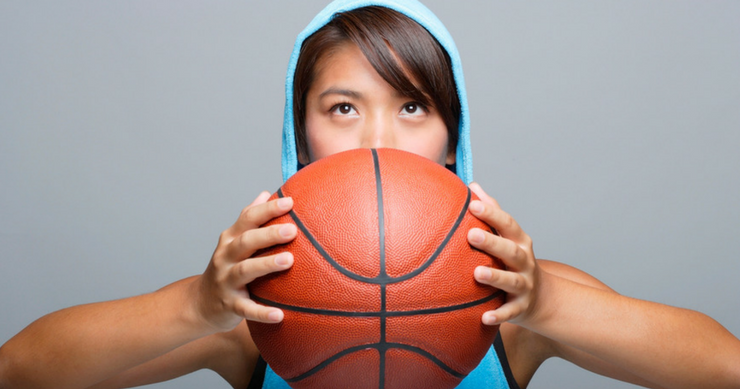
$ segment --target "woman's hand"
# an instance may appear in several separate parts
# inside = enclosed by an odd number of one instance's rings
[[[526,234],[512,217],[501,209],[496,200],[487,195],[477,183],[470,183],[470,189],[481,199],[472,201],[468,207],[472,214],[493,228],[499,235],[476,228],[471,229],[468,233],[468,241],[475,247],[489,254],[502,260],[507,269],[503,270],[481,266],[476,269],[474,275],[477,281],[505,291],[507,295],[506,303],[494,311],[489,311],[483,314],[482,323],[489,325],[500,324],[507,321],[521,323],[533,317],[537,300],[537,289],[541,271],[534,257],[532,239]]]
[[[293,224],[283,224],[260,228],[265,223],[290,211],[294,203],[289,197],[268,201],[270,194],[264,191],[248,206],[243,210],[235,223],[221,234],[217,247],[205,272],[194,285],[196,307],[201,319],[218,331],[232,330],[242,319],[271,323],[281,322],[284,313],[279,309],[260,305],[250,299],[246,285],[256,278],[273,272],[285,270],[293,265],[293,255],[287,252],[261,257],[251,258],[258,250],[291,241],[296,235],[297,231]]]

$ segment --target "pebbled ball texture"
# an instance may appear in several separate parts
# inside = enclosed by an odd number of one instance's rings
[[[480,361],[490,347],[499,327],[481,324],[481,314],[501,305],[506,297],[502,292],[476,282],[473,277],[475,266],[482,265],[504,268],[499,260],[473,248],[467,241],[467,230],[476,227],[491,231],[489,227],[467,211],[469,201],[477,198],[455,174],[430,160],[407,152],[391,149],[357,149],[336,154],[308,165],[288,180],[273,197],[293,197],[294,207],[290,213],[266,223],[292,223],[298,226],[298,235],[292,242],[262,251],[257,255],[269,255],[288,250],[296,258],[291,269],[259,278],[248,285],[250,297],[261,303],[283,309],[286,316],[280,324],[248,323],[253,338],[261,354],[274,371],[295,388],[351,387],[356,388],[450,388],[456,386]]]

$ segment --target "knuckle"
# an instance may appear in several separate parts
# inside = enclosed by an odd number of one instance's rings
[[[277,270],[277,266],[275,263],[274,257],[272,256],[268,256],[270,257],[265,257],[261,258],[260,262],[260,268],[261,274],[265,274],[276,271]]]
[[[517,246],[514,242],[510,240],[505,238],[501,238],[500,243],[501,247],[499,249],[503,256],[509,258],[514,261],[514,265],[519,259],[519,250]]]
[[[247,218],[251,208],[253,207],[251,205],[242,209],[239,215],[239,219],[242,220],[246,219]]]
[[[500,242],[494,236],[487,232],[483,232],[483,238],[482,245],[490,250],[492,250],[496,249],[500,246]]]
[[[274,256],[265,257],[259,258],[259,275],[265,275],[279,270],[279,268],[275,261]]]
[[[283,225],[277,224],[275,225],[270,226],[270,231],[271,237],[275,243],[283,240],[283,237],[280,232]]]
[[[511,320],[513,316],[512,313],[511,306],[506,306],[497,313],[497,315],[499,318],[499,322],[505,322]]]
[[[221,286],[221,288],[226,288],[230,285],[236,284],[240,278],[238,266],[233,266],[229,269],[218,276],[216,280]]]
[[[507,230],[509,230],[515,227],[516,226],[516,222],[512,216],[507,213],[503,212],[502,213],[502,223],[503,227]]]
[[[219,246],[223,244],[227,244],[232,240],[232,236],[229,229],[226,230],[222,231],[219,237],[217,246]]]
[[[531,249],[531,248],[533,245],[533,241],[531,237],[528,235],[526,233],[522,239],[522,245],[527,249]]]
[[[229,276],[229,271],[225,264],[222,263],[222,261],[218,261],[218,262],[214,260],[212,263],[213,266],[208,268],[207,271],[209,273],[209,277],[206,279],[210,285],[220,288],[221,284],[227,280]]]
[[[239,236],[239,240],[238,243],[239,247],[243,249],[247,249],[251,246],[253,237],[253,235],[250,231],[246,231]]]
[[[511,284],[512,288],[513,289],[518,291],[523,289],[522,288],[523,280],[522,281],[521,276],[517,275],[518,276],[513,277]]]
[[[239,316],[246,318],[248,318],[252,315],[250,315],[250,310],[248,304],[242,303],[240,304],[236,304],[234,308],[234,312]]]
[[[254,280],[262,271],[263,273],[264,264],[259,259],[251,258],[241,262],[239,265],[239,277],[240,281],[247,284]]]
[[[496,283],[500,281],[501,279],[501,272],[494,269],[489,269],[490,274],[490,278],[489,279],[491,283]]]
[[[225,248],[221,246],[217,247],[213,254],[209,263],[209,268],[214,268],[212,269],[217,270],[222,267],[225,260],[224,258],[224,254]]]
[[[250,206],[245,207],[242,211],[241,210],[240,219],[246,220],[250,220],[254,215],[255,211],[255,206]]]
[[[501,208],[499,203],[497,200],[490,196],[486,195],[486,197],[490,204],[495,207],[500,209]]]
[[[251,261],[249,260],[244,260],[238,264],[234,267],[234,271],[238,279],[241,280],[250,276],[253,267]]]
[[[264,322],[268,322],[269,320],[268,316],[269,312],[270,311],[268,311],[262,307],[260,307],[255,304],[255,315],[258,319],[260,321]]]
[[[514,258],[519,265],[519,266],[523,266],[526,262],[527,258],[528,258],[526,252],[519,246],[515,244],[513,244],[511,248],[511,254],[512,258]]]
[[[526,284],[525,286],[527,291],[529,292],[533,291],[535,287],[534,286],[534,282],[531,280],[527,280]]]

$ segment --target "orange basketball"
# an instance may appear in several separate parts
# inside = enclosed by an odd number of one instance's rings
[[[253,338],[266,363],[294,388],[447,388],[456,386],[480,361],[490,347],[499,327],[481,324],[481,314],[502,305],[505,296],[502,291],[475,282],[473,274],[476,265],[504,267],[499,260],[473,248],[467,241],[467,231],[475,226],[490,231],[489,227],[467,211],[469,202],[476,197],[455,174],[426,158],[394,149],[358,149],[333,155],[306,166],[286,182],[272,198],[293,196],[295,206],[290,213],[268,223],[295,223],[299,235],[291,242],[265,251],[259,255],[288,251],[294,254],[294,265],[289,270],[260,278],[249,284],[250,297],[261,304],[282,308],[286,316],[280,324],[248,323]]]

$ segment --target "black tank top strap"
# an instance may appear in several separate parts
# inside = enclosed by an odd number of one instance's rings
[[[248,386],[247,389],[262,389],[266,372],[267,364],[260,354],[253,373]]]
[[[503,371],[505,375],[510,389],[520,389],[519,385],[514,378],[505,351],[503,342],[500,331],[495,337],[494,344],[494,349],[497,355]]]

